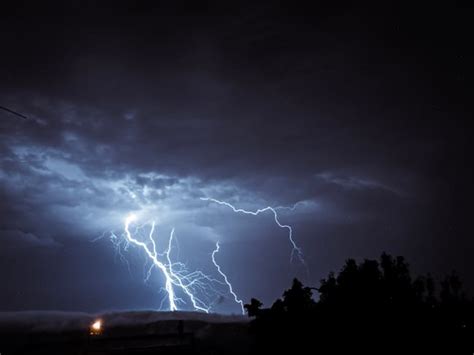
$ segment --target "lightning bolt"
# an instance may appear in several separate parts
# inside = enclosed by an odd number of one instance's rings
[[[290,242],[292,246],[292,250],[290,258],[291,262],[296,254],[299,260],[302,264],[306,266],[303,253],[301,248],[296,244],[293,238],[293,230],[290,225],[282,224],[279,220],[278,214],[276,209],[282,209],[283,207],[274,208],[270,206],[252,211],[251,211],[236,207],[230,203],[212,198],[204,197],[199,198],[203,201],[208,201],[216,203],[220,205],[226,206],[232,209],[236,213],[241,213],[256,216],[262,213],[269,211],[273,214],[274,220],[278,227],[288,230],[288,237]],[[295,209],[296,205],[295,206],[288,209]]]
[[[130,266],[123,253],[131,245],[143,250],[150,264],[144,280],[146,283],[150,278],[154,269],[158,269],[165,278],[163,289],[168,297],[162,299],[162,305],[167,300],[170,311],[178,311],[181,304],[187,303],[181,296],[189,300],[195,310],[209,313],[211,308],[211,300],[217,296],[232,295],[233,299],[240,307],[242,314],[245,314],[243,302],[237,295],[230,281],[216,260],[216,256],[220,249],[220,245],[218,241],[211,255],[213,263],[224,282],[209,276],[199,270],[189,272],[184,263],[172,261],[172,254],[175,230],[171,230],[166,248],[162,253],[158,252],[157,245],[154,237],[155,227],[155,221],[150,222],[149,233],[145,236],[143,228],[149,228],[146,223],[141,225],[137,224],[138,219],[136,214],[131,213],[124,219],[124,231],[121,238],[112,231],[110,235],[111,242],[115,245],[117,253],[123,261],[125,261],[130,273]],[[297,204],[291,207],[280,206],[276,207],[269,206],[252,211],[238,208],[227,202],[211,198],[204,197],[200,200],[208,201],[231,208],[235,213],[239,213],[256,216],[265,212],[271,212],[277,226],[288,231],[288,237],[292,247],[290,262],[295,254],[302,264],[306,266],[302,251],[293,238],[293,230],[291,226],[280,222],[277,210],[284,209],[294,210]],[[224,287],[228,291],[223,291]]]
[[[185,264],[181,262],[172,262],[172,256],[173,244],[175,241],[175,232],[174,227],[171,231],[166,248],[162,253],[158,252],[157,245],[154,237],[155,227],[155,221],[149,222],[150,228],[148,233],[145,237],[143,230],[148,224],[137,225],[138,217],[132,213],[126,217],[124,224],[124,232],[120,236],[110,231],[110,240],[114,245],[121,260],[125,262],[130,273],[130,266],[123,252],[128,250],[130,245],[137,247],[144,251],[147,259],[151,264],[146,273],[144,281],[146,282],[150,279],[152,272],[155,268],[161,271],[165,279],[165,284],[162,290],[166,292],[167,297],[162,300],[160,307],[167,301],[171,311],[178,311],[180,305],[186,303],[181,297],[178,297],[177,292],[187,296],[195,310],[209,313],[213,299],[220,296],[224,297],[229,292],[240,306],[243,314],[244,313],[243,302],[239,300],[228,279],[215,260],[215,256],[219,249],[218,243],[212,254],[212,261],[218,272],[224,278],[224,282],[216,279],[206,274],[199,270],[189,272]],[[93,241],[95,241],[105,236],[103,235]],[[229,291],[222,291],[224,287]]]
[[[145,252],[148,259],[152,264],[146,276],[145,281],[149,279],[153,268],[159,269],[165,278],[165,289],[167,296],[170,311],[178,311],[178,303],[185,303],[182,299],[176,295],[176,289],[181,290],[189,299],[194,309],[202,312],[209,313],[210,308],[207,303],[196,295],[197,291],[209,296],[212,294],[219,293],[211,284],[216,282],[222,285],[222,283],[206,275],[199,270],[189,273],[183,263],[177,262],[172,262],[171,257],[172,246],[174,235],[174,228],[171,232],[168,241],[167,249],[162,253],[157,252],[157,246],[153,236],[155,229],[155,223],[152,221],[150,231],[148,235],[149,243],[144,242],[136,238],[130,230],[131,225],[137,221],[137,215],[131,214],[125,219],[124,228],[124,235],[127,243],[138,247]],[[166,261],[160,260],[160,257],[164,257]]]
[[[166,249],[165,253],[169,267],[169,272],[173,277],[176,281],[174,284],[179,287],[187,294],[191,301],[195,309],[203,311],[207,313],[209,312],[209,307],[205,305],[205,303],[196,297],[190,290],[190,286],[194,284],[197,279],[193,279],[189,280],[189,275],[182,277],[177,273],[173,272],[173,264],[170,257],[171,249],[172,242],[174,233],[174,229],[171,230],[167,251]],[[189,281],[187,285],[183,282],[183,277],[187,281]]]
[[[159,268],[162,272],[165,278],[165,288],[168,295],[169,307],[171,311],[175,311],[179,309],[176,304],[177,300],[174,292],[173,283],[172,272],[169,272],[167,267],[163,263],[159,261],[157,257],[156,246],[153,240],[152,246],[153,244],[153,250],[150,250],[147,244],[136,239],[132,235],[129,229],[131,223],[135,222],[137,219],[136,215],[130,214],[125,220],[125,235],[128,242],[137,246],[144,250],[149,259],[152,261],[153,265]],[[152,231],[154,230],[154,222],[153,224]],[[208,311],[204,310],[206,312]]]
[[[217,269],[217,271],[221,274],[224,279],[224,280],[228,287],[230,293],[234,298],[235,302],[239,304],[240,305],[242,314],[245,315],[244,305],[242,300],[238,298],[237,294],[234,291],[232,285],[229,281],[226,274],[222,271],[220,265],[216,262],[215,257],[215,255],[219,252],[220,248],[219,242],[216,242],[216,247],[214,251],[212,253],[212,261]]]

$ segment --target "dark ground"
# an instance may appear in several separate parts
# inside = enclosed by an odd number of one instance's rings
[[[162,354],[207,353],[248,353],[250,348],[251,336],[249,332],[249,323],[245,318],[234,316],[205,315],[193,313],[179,312],[172,314],[161,312],[122,312],[100,317],[104,320],[104,329],[102,335],[89,335],[89,324],[82,315],[64,317],[58,316],[52,318],[45,313],[36,318],[29,316],[30,321],[0,322],[0,351],[2,355],[9,354],[109,354],[158,353]],[[167,319],[156,320],[157,316],[162,319],[161,314],[168,315]]]

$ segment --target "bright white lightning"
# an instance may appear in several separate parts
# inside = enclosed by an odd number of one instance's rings
[[[135,214],[131,214],[125,219],[124,226],[123,240],[112,231],[110,238],[116,248],[116,250],[121,259],[126,262],[130,273],[130,266],[122,251],[126,251],[130,245],[136,246],[143,250],[151,264],[145,276],[145,283],[149,280],[154,269],[155,268],[159,269],[165,278],[165,287],[163,288],[166,293],[167,297],[162,300],[161,307],[167,299],[170,311],[175,311],[179,310],[179,305],[186,302],[175,294],[177,290],[187,296],[191,303],[194,309],[208,313],[211,308],[212,300],[219,296],[224,297],[226,293],[230,293],[244,314],[243,303],[238,297],[234,291],[227,277],[217,263],[215,256],[219,249],[218,243],[212,254],[212,261],[218,272],[223,277],[224,282],[209,276],[198,270],[189,272],[185,264],[181,262],[173,262],[171,253],[173,248],[174,238],[174,227],[171,231],[168,240],[166,249],[161,253],[157,251],[157,244],[154,237],[155,227],[155,222],[149,222],[150,228],[148,233],[145,236],[141,229],[147,224],[135,225],[138,219]],[[223,291],[224,287],[228,291]],[[125,245],[121,244],[125,241]]]
[[[196,271],[189,273],[183,263],[175,262],[171,262],[171,252],[174,233],[174,229],[171,231],[167,248],[163,253],[158,253],[153,235],[155,228],[155,223],[151,222],[151,228],[148,237],[151,243],[151,249],[148,243],[141,241],[134,237],[130,229],[131,224],[137,221],[137,216],[131,213],[125,220],[125,237],[127,242],[141,248],[152,263],[145,280],[149,278],[153,268],[156,267],[161,271],[165,278],[165,290],[168,296],[169,309],[172,311],[178,310],[178,302],[185,302],[180,298],[176,296],[175,287],[179,289],[188,296],[194,309],[208,313],[210,309],[206,302],[196,296],[196,290],[210,297],[213,294],[221,294],[212,285],[212,283],[218,283],[223,285],[223,283],[208,276],[200,271]],[[159,257],[166,257],[166,262],[160,261]]]
[[[246,210],[241,208],[237,208],[233,205],[227,202],[218,200],[213,198],[203,197],[200,199],[204,201],[210,201],[222,205],[226,206],[232,209],[236,213],[241,213],[256,216],[262,213],[269,211],[273,213],[274,219],[276,224],[281,228],[288,230],[288,237],[292,247],[291,257],[290,260],[293,260],[294,255],[296,254],[298,258],[303,265],[306,265],[305,262],[302,250],[295,242],[293,238],[293,228],[289,225],[283,224],[279,221],[278,214],[275,208],[270,206],[252,211]],[[280,209],[284,207],[276,207]],[[294,208],[296,205],[292,207]]]
[[[216,242],[216,247],[214,251],[212,253],[212,260],[214,264],[218,271],[222,276],[229,289],[230,294],[234,297],[235,302],[239,304],[240,305],[242,314],[245,315],[244,305],[242,300],[238,298],[237,294],[234,291],[232,285],[228,279],[226,274],[222,271],[220,265],[216,262],[215,257],[215,255],[219,252],[220,248],[219,242]]]
[[[125,235],[128,242],[133,244],[142,248],[153,263],[153,265],[159,268],[162,272],[165,278],[165,289],[168,295],[169,306],[171,311],[175,311],[179,309],[176,304],[176,298],[173,287],[173,283],[172,274],[163,263],[158,260],[154,241],[153,243],[153,251],[151,251],[145,243],[138,240],[134,238],[130,232],[129,228],[131,223],[135,222],[137,219],[136,215],[130,214],[125,221]],[[152,226],[152,232],[154,229],[154,222]],[[209,310],[202,309],[206,312]]]
[[[207,313],[209,312],[209,307],[206,307],[205,304],[192,293],[189,286],[193,284],[197,279],[188,280],[189,282],[186,286],[182,280],[189,278],[187,276],[182,277],[173,271],[173,264],[170,257],[171,249],[172,242],[174,233],[174,227],[170,234],[169,242],[168,243],[168,247],[165,253],[168,262],[169,270],[170,274],[173,276],[176,281],[175,285],[179,286],[189,297],[195,309],[203,311]]]

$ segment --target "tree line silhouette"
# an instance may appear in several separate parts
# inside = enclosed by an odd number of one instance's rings
[[[254,297],[245,307],[249,316],[253,318],[251,325],[251,331],[254,336],[257,349],[261,352],[283,350],[320,353],[338,353],[342,350],[384,354],[391,353],[421,353],[474,354],[473,339],[474,301],[466,297],[459,276],[454,272],[444,278],[438,286],[431,275],[412,277],[408,264],[403,257],[396,257],[383,253],[379,260],[365,260],[359,263],[349,258],[338,274],[331,272],[326,278],[322,279],[318,288],[305,287],[298,279],[294,279],[291,288],[284,292],[282,298],[276,300],[270,308],[262,308],[263,304]],[[320,295],[317,301],[313,298],[314,290]]]

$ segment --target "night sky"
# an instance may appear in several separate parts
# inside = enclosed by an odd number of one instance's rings
[[[331,270],[338,271],[346,258],[377,258],[382,251],[405,256],[416,273],[432,272],[438,278],[456,268],[472,295],[474,271],[472,221],[473,178],[471,133],[473,82],[472,10],[446,3],[438,8],[358,7],[319,5],[307,6],[275,2],[232,5],[228,2],[165,5],[129,2],[68,2],[67,6],[17,1],[0,11],[0,105],[25,115],[27,120],[0,109],[0,311],[38,309],[95,311],[114,309],[159,309],[162,298],[163,278],[156,271],[145,284],[146,265],[143,253],[133,246],[123,252],[128,262],[121,259],[109,238],[111,231],[121,234],[125,217],[131,212],[156,221],[156,242],[162,246],[174,226],[177,244],[173,249],[173,257],[218,279],[210,259],[217,240],[221,247],[217,258],[242,300],[258,297],[268,306],[297,276],[312,287]],[[201,200],[202,196],[216,198],[250,210],[271,206],[294,206],[279,210],[280,222],[293,226],[294,238],[305,254],[307,269],[296,260],[290,262],[291,248],[286,230],[277,227],[270,212],[252,216],[233,213],[231,209]],[[214,298],[213,312],[239,312],[239,308],[226,293]]]

